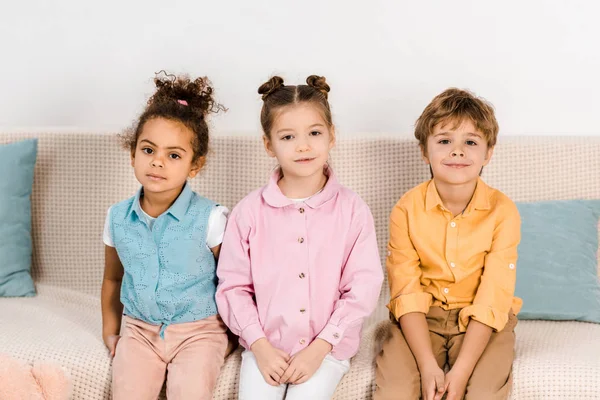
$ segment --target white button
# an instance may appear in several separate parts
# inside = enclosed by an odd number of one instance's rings
[[[391,256],[391,251],[388,251],[387,254],[388,257]]]
[[[450,225],[450,226],[454,228],[456,225],[456,223],[455,222],[451,222]]]
[[[447,288],[445,288],[443,289],[444,293],[448,294],[449,293],[449,289]]]
[[[453,269],[456,265],[454,262],[451,262],[450,265]]]
[[[509,263],[509,268],[512,269],[516,268],[515,267],[515,265],[511,263],[510,265]]]

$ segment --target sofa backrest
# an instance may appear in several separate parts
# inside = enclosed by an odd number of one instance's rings
[[[33,274],[36,282],[58,285],[99,296],[103,270],[104,246],[102,242],[102,229],[107,209],[112,204],[133,195],[138,187],[130,165],[128,152],[120,148],[115,135],[103,134],[66,134],[0,133],[0,144],[32,137],[40,138],[32,200],[34,254],[33,259]],[[501,137],[490,165],[484,169],[483,177],[488,184],[501,190],[515,201],[532,201],[557,199],[600,198],[600,137]],[[331,163],[341,182],[361,195],[371,208],[376,225],[382,263],[386,252],[389,212],[403,193],[423,181],[429,179],[429,170],[422,160],[415,140],[365,136],[361,139],[340,139],[331,155]],[[202,173],[192,181],[193,188],[203,195],[231,208],[250,191],[265,184],[275,163],[265,155],[259,134],[254,137],[217,137],[212,140],[208,162]],[[388,299],[388,290],[386,281],[378,309],[370,321],[387,317],[385,306]]]

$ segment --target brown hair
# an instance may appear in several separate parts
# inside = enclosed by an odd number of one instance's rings
[[[312,103],[318,106],[326,123],[330,127],[333,125],[330,107],[328,101],[328,95],[330,88],[326,81],[325,77],[315,75],[311,75],[306,80],[306,85],[284,85],[284,80],[278,76],[273,77],[259,87],[258,93],[262,95],[263,105],[261,112],[261,123],[265,136],[270,139],[270,134],[274,120],[278,112],[285,106],[303,103]]]
[[[442,93],[436,96],[427,106],[417,120],[414,134],[420,145],[426,149],[427,138],[433,133],[434,127],[439,124],[453,123],[455,128],[466,119],[471,120],[477,130],[483,133],[489,147],[495,146],[499,127],[494,112],[493,106],[484,99],[476,96],[472,93],[468,91],[455,88],[449,88]]]
[[[191,80],[187,75],[178,76],[167,74],[164,70],[157,73],[154,82],[157,90],[150,98],[144,111],[131,128],[119,136],[124,147],[134,153],[138,139],[143,129],[145,123],[154,118],[163,118],[168,120],[180,122],[194,133],[192,144],[194,152],[193,163],[208,153],[209,135],[209,130],[205,117],[211,112],[216,113],[226,108],[215,102],[212,96],[213,90],[209,81],[206,77],[201,77]]]

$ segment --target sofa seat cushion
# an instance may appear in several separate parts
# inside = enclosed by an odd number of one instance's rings
[[[517,339],[515,361],[513,365],[514,380],[511,400],[556,399],[572,400],[591,399],[600,399],[600,324],[570,321],[559,322],[549,321],[520,321],[516,329]]]
[[[42,360],[58,364],[67,370],[70,375],[73,389],[73,399],[110,399],[110,359],[101,338],[100,299],[67,289],[37,284],[37,297],[19,298],[0,298],[0,351],[27,362]]]
[[[70,373],[73,386],[73,399],[110,400],[110,360],[101,339],[101,322],[99,298],[62,288],[37,284],[38,296],[30,298],[0,298],[0,350],[24,361],[44,360],[60,364]],[[582,322],[520,321],[516,330],[517,339],[515,360],[513,368],[514,379],[511,400],[524,400],[544,398],[577,399],[600,398],[600,325]],[[383,321],[365,330],[359,352],[353,360],[351,369],[341,382],[334,396],[335,400],[370,399],[375,388],[375,357],[381,347],[387,321]],[[237,398],[241,349],[237,349],[225,362],[214,393],[214,399],[222,400]]]

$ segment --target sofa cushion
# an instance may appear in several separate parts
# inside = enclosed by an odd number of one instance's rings
[[[37,150],[37,139],[29,139],[0,146],[0,170],[2,174],[0,181],[0,297],[31,296],[35,295],[34,285],[30,274],[32,250],[31,227],[31,196]]]
[[[516,334],[517,339],[515,360],[513,366],[513,387],[510,400],[558,399],[569,400],[600,399],[600,325],[592,323],[569,321],[521,321],[517,327]]]
[[[101,338],[100,302],[98,298],[67,289],[38,284],[38,296],[23,298],[0,298],[0,350],[26,362],[42,360],[62,365],[70,374],[73,390],[73,399],[110,399],[110,360]]]
[[[520,319],[576,320],[600,323],[600,285],[597,274],[598,224],[600,217],[600,200],[567,200],[517,204],[522,220],[522,238],[519,247],[519,259],[517,273],[516,295],[523,299],[523,307],[519,315]]]

